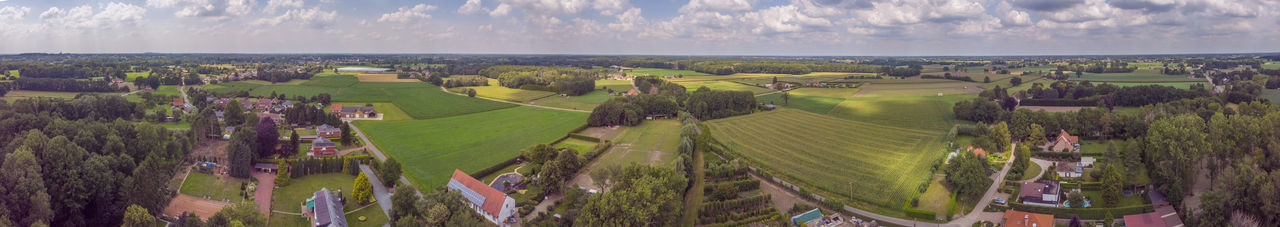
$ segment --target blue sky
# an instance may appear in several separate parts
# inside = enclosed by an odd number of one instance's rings
[[[480,53],[723,55],[835,55],[858,56],[1137,54],[1280,52],[1280,0],[644,0],[450,0],[446,1],[242,0],[110,0],[94,1],[0,0],[0,53],[47,52],[105,53],[109,52],[294,53]]]

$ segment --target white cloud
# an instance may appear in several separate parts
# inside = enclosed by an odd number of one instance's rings
[[[219,19],[225,18],[229,16],[241,16],[245,15],[251,11],[253,6],[257,4],[255,0],[146,0],[146,6],[153,8],[178,8],[174,15],[180,17],[199,17]]]
[[[30,12],[31,9],[27,7],[19,7],[7,6],[0,9],[0,20],[21,20],[26,14]]]
[[[811,17],[800,12],[798,7],[794,5],[787,5],[783,6],[776,6],[766,9],[754,12],[745,13],[741,19],[751,26],[751,32],[757,34],[789,33],[813,31],[815,29],[823,29],[832,26],[832,22],[826,18]]]
[[[490,10],[489,15],[492,17],[502,17],[506,16],[510,13],[512,9],[511,5],[509,5],[505,3],[501,3],[495,8],[491,11]]]
[[[457,11],[459,14],[468,15],[488,11],[488,9],[482,7],[481,0],[467,0],[463,5],[459,7]]]
[[[40,17],[44,25],[53,28],[84,29],[105,29],[136,25],[140,23],[146,12],[145,8],[130,4],[111,2],[106,5],[103,10],[95,14],[91,6],[84,5],[65,10],[56,7],[52,7],[41,14]]]
[[[376,21],[381,22],[391,22],[404,23],[413,21],[426,20],[432,17],[428,12],[436,9],[437,7],[433,5],[417,4],[411,8],[407,7],[400,7],[396,12],[384,14]]]
[[[263,9],[267,12],[274,12],[278,9],[291,8],[300,8],[304,6],[304,0],[269,0],[267,6]]]
[[[679,9],[679,12],[684,13],[690,13],[700,11],[714,11],[723,12],[744,11],[752,9],[753,0],[691,0],[690,2]]]
[[[337,11],[323,11],[316,7],[306,9],[296,9],[290,10],[279,16],[268,18],[262,18],[255,21],[254,24],[258,25],[273,26],[279,25],[284,23],[293,22],[316,29],[324,29],[333,23],[336,19],[337,15]]]

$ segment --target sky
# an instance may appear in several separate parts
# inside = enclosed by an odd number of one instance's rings
[[[127,53],[150,52],[173,53],[386,53],[690,55],[927,56],[1234,53],[1280,52],[1280,0],[428,0],[424,1],[348,0],[0,0],[0,53]]]

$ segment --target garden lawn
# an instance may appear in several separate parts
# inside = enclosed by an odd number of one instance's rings
[[[345,216],[348,226],[353,227],[380,227],[390,222],[388,217],[384,214],[379,205],[375,204],[371,204],[371,205],[355,211],[349,210],[344,211],[348,213]],[[357,218],[364,215],[367,219],[365,221],[361,221]]]
[[[514,164],[506,167],[500,170],[496,171],[491,174],[479,178],[480,181],[486,184],[488,184],[498,177],[499,176],[503,174],[514,172],[520,165],[516,164]]]
[[[633,88],[632,81],[626,80],[596,80],[595,84],[598,90],[606,90],[606,95],[608,89],[612,89],[615,92],[626,92]]]
[[[951,192],[946,187],[944,183],[945,175],[941,174],[937,174],[932,176],[930,185],[923,194],[919,195],[919,200],[916,209],[931,211],[937,214],[943,214],[945,215],[948,210],[951,200],[950,196]]]
[[[793,94],[789,95],[789,99],[784,102],[780,93],[758,96],[756,101],[766,104],[773,104],[777,106],[799,109],[815,113],[826,114],[846,99],[841,98],[835,98],[797,95]]]
[[[575,150],[577,153],[582,154],[593,150],[598,143],[599,142],[586,140],[571,137],[566,139],[555,145],[556,148],[561,149],[566,149],[566,148]]]
[[[189,122],[182,121],[184,122],[174,122],[152,123],[154,124],[163,127],[170,130],[186,130],[190,129],[191,125]]]
[[[207,198],[211,200],[221,201],[228,200],[232,202],[238,202],[243,199],[240,195],[241,189],[241,184],[249,182],[249,180],[233,178],[228,177],[226,181],[222,180],[217,176],[199,172],[191,171],[179,191],[180,193],[201,198]]]
[[[1091,201],[1091,207],[1096,208],[1105,207],[1102,195],[1102,191],[1098,190],[1083,190],[1086,200]],[[1142,194],[1138,194],[1133,196],[1121,196],[1120,202],[1115,207],[1120,207],[1135,206],[1142,205],[1146,203],[1144,199],[1146,197]]]
[[[551,96],[534,100],[529,102],[529,104],[578,110],[593,110],[595,107],[611,98],[607,92],[602,90],[597,90],[581,96],[571,96],[567,97]]]
[[[281,211],[296,213],[300,213],[301,210],[300,205],[322,188],[326,188],[335,193],[341,189],[343,196],[350,201],[344,206],[344,210],[351,210],[359,207],[351,196],[353,191],[352,190],[356,176],[340,173],[328,173],[311,175],[291,179],[288,186],[277,186],[272,195],[271,209]]]
[[[455,168],[470,173],[495,165],[518,155],[521,150],[540,143],[549,143],[585,124],[587,113],[552,110],[534,107],[517,107],[443,118],[391,123],[381,123],[373,121],[356,121],[357,125],[381,150],[404,163],[413,163],[405,166],[405,175],[415,182],[419,188],[425,191],[443,185]]]
[[[633,163],[657,165],[668,165],[676,158],[676,154],[679,144],[681,122],[671,119],[645,121],[639,125],[627,128],[613,140],[614,144],[609,151],[596,159],[593,166],[623,166]],[[597,167],[590,167],[591,170],[602,169]]]
[[[865,123],[797,110],[783,109],[715,120],[705,122],[712,136],[732,152],[784,179],[811,190],[818,189],[830,195],[839,195],[840,201],[851,197],[860,204],[870,204],[885,208],[900,207],[915,195],[920,184],[932,180],[931,164],[945,156],[944,145],[945,133],[940,131],[928,131]]]
[[[1041,168],[1038,164],[1034,162],[1030,162],[1028,166],[1027,170],[1025,170],[1023,176],[1019,179],[1024,181],[1036,178],[1041,175],[1042,169],[1041,171],[1042,166]]]
[[[975,95],[955,95],[949,96],[894,97],[870,98],[859,97],[847,99],[828,112],[831,116],[857,121],[896,127],[942,131],[949,130],[956,122],[952,107],[956,101],[971,99]]]
[[[734,82],[722,81],[696,81],[692,82],[676,82],[685,87],[687,91],[691,92],[705,86],[713,90],[726,91],[748,91],[757,94],[772,92],[773,90],[767,88],[752,86]]]

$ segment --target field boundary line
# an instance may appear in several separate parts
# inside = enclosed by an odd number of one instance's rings
[[[591,113],[592,111],[570,109],[554,107],[545,106],[522,103],[490,98],[481,96],[477,96],[473,98],[479,98],[487,100],[506,103],[518,105],[528,106],[548,109],[564,111],[576,112],[587,113]],[[467,96],[465,95],[456,93],[448,91],[444,86],[440,86],[441,90],[449,94],[457,95],[462,96]]]

